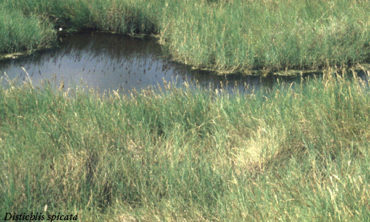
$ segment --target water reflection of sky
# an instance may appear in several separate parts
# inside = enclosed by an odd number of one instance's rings
[[[192,71],[186,66],[168,61],[161,54],[160,46],[156,43],[154,39],[134,39],[122,36],[100,33],[83,33],[70,36],[64,38],[59,48],[51,50],[44,51],[28,57],[4,63],[0,63],[0,73],[6,72],[10,79],[17,78],[21,80],[25,80],[25,72],[21,69],[22,65],[30,75],[34,85],[40,85],[42,80],[47,80],[57,85],[62,79],[66,88],[84,84],[102,91],[115,89],[128,90],[135,89],[139,90],[151,86],[163,85],[163,80],[170,82],[175,80],[180,86],[185,81],[190,82],[190,86],[194,86],[196,82],[201,86],[205,87],[212,86],[218,88],[221,86],[232,88],[237,84],[242,91],[246,85],[249,90],[257,89],[262,86],[270,87],[274,81],[270,79],[263,79],[256,77],[246,77],[242,78],[233,76],[227,77],[216,76],[206,72]]]

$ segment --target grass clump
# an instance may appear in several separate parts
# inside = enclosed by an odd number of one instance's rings
[[[29,1],[25,0],[15,1],[3,0],[3,5],[9,9],[15,9],[20,10],[25,14],[35,14],[47,17],[58,27],[66,28],[68,32],[78,31],[84,29],[89,29],[103,31],[107,31],[122,34],[129,34],[142,33],[149,34],[158,32],[157,27],[157,23],[158,17],[153,15],[160,14],[160,1],[146,1],[142,0],[138,1],[130,0],[96,0],[92,1],[82,0],[51,1],[45,0],[33,0]]]
[[[126,97],[114,92],[103,97],[92,92],[56,92],[49,88],[35,89],[28,85],[0,88],[0,161],[0,176],[5,179],[0,181],[0,214],[7,212],[41,212],[47,204],[47,213],[61,212],[78,214],[83,221],[107,220],[111,221],[140,220],[146,221],[161,220],[176,221],[180,220],[265,221],[273,220],[326,221],[366,221],[369,217],[367,202],[369,197],[368,184],[369,179],[368,166],[369,131],[367,126],[370,109],[368,89],[357,81],[327,77],[306,82],[302,85],[280,85],[276,88],[247,95],[236,94],[232,96],[209,90],[171,89],[165,92],[144,91]]]
[[[11,53],[20,51],[40,49],[48,47],[55,41],[56,32],[53,29],[52,25],[46,21],[41,21],[37,16],[33,15],[26,16],[19,10],[9,10],[5,8],[1,7],[1,3],[0,5],[0,53]]]
[[[288,68],[308,69],[316,69],[325,65],[349,64],[368,60],[369,42],[369,19],[367,11],[370,6],[364,1],[344,1],[340,0],[330,1],[252,1],[237,0],[233,1],[221,1],[211,4],[207,1],[173,1],[171,5],[179,5],[179,7],[172,6],[172,10],[165,10],[162,34],[164,44],[168,46],[170,52],[177,59],[198,68],[202,68],[228,72],[232,71],[247,72],[252,69],[258,69],[265,68],[275,70]]]

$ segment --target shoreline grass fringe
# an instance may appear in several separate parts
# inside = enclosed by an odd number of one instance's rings
[[[280,72],[287,69],[312,70],[338,66],[351,66],[361,63],[369,63],[370,40],[369,23],[369,15],[370,7],[367,1],[348,0],[312,1],[299,0],[293,1],[282,0],[274,1],[235,0],[231,1],[165,0],[96,0],[92,1],[82,0],[51,1],[47,0],[1,0],[0,5],[0,37],[0,51],[10,53],[24,49],[42,48],[55,42],[55,32],[50,24],[69,32],[90,29],[130,35],[143,34],[155,34],[172,59],[192,66],[197,69],[214,70],[221,73],[247,73],[253,70],[274,70]],[[5,23],[13,22],[11,26]]]

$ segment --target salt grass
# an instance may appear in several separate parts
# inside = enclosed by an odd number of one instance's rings
[[[41,212],[47,204],[49,212],[64,212],[78,214],[82,221],[117,221],[135,219],[147,221],[158,220],[176,221],[181,220],[263,221],[280,220],[366,221],[369,216],[367,207],[369,196],[368,188],[369,106],[369,90],[359,81],[326,74],[322,80],[314,79],[300,84],[287,85],[282,82],[272,90],[257,92],[249,95],[235,94],[217,94],[212,90],[201,89],[197,90],[172,88],[161,92],[137,92],[128,97],[113,93],[104,98],[92,91],[88,93],[79,90],[68,93],[47,88],[37,89],[28,84],[0,89],[0,175],[4,179],[0,181],[0,214],[7,212]]]
[[[55,32],[52,28],[51,24],[45,21],[41,21],[39,17],[33,15],[29,16],[24,16],[20,10],[8,10],[0,7],[0,53],[10,53],[18,51],[33,50],[50,47],[54,43],[55,39]]]

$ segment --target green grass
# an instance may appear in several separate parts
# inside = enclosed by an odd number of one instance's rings
[[[370,133],[368,126],[370,113],[369,90],[357,81],[325,75],[323,80],[312,80],[293,85],[279,84],[271,90],[264,90],[248,95],[229,95],[210,90],[173,89],[161,92],[145,91],[131,96],[121,96],[114,92],[103,97],[93,92],[74,91],[66,92],[56,91],[49,88],[35,89],[28,84],[0,89],[0,193],[0,215],[10,212],[42,212],[46,204],[48,213],[78,214],[81,221],[129,221],[135,219],[146,221],[278,221],[368,221],[370,216],[368,208],[369,190],[369,159],[368,152]]]
[[[48,47],[55,41],[56,33],[52,28],[51,24],[47,22],[40,20],[39,16],[32,15],[26,16],[19,10],[9,10],[0,7],[0,53],[21,51],[28,50],[33,50]]]
[[[190,3],[183,1],[182,5],[174,10],[167,10],[164,19],[169,20],[176,15],[177,18],[170,23],[166,23],[161,35],[175,58],[197,67],[228,71],[239,71],[248,73],[248,70],[262,68],[274,69],[297,68],[317,68],[326,65],[332,65],[365,61],[368,57],[370,35],[369,34],[369,17],[367,12],[370,8],[366,1],[343,1],[339,0],[333,1],[255,1],[235,0],[224,4]]]
[[[170,89],[162,92],[146,91],[129,96],[122,96],[115,92],[103,96],[91,91],[87,93],[81,90],[66,92],[57,91],[48,87],[36,89],[31,85],[0,87],[0,210],[0,218],[7,212],[21,213],[78,214],[81,221],[120,221],[141,220],[182,221],[369,221],[369,162],[368,152],[370,133],[368,126],[370,110],[369,89],[358,81],[330,75],[328,69],[321,80],[315,79],[292,85],[281,83],[270,90],[265,89],[249,95],[237,94],[229,95],[206,89]],[[246,72],[255,69],[279,70],[284,69],[317,69],[326,66],[355,64],[369,61],[369,1],[342,0],[330,1],[279,0],[275,1],[231,0],[227,1],[195,0],[63,0],[0,0],[0,53],[7,53],[45,48],[56,43],[56,28],[62,27],[68,32],[90,29],[125,34],[155,34],[163,46],[174,59],[198,68],[216,70],[220,72]]]
[[[0,0],[0,7],[7,9],[0,11],[0,16],[17,17],[8,15],[9,11],[22,12],[26,18],[40,16],[42,21],[47,19],[57,27],[63,27],[70,31],[77,31],[83,29],[93,29],[123,34],[156,34],[173,59],[188,64],[197,68],[215,70],[222,73],[237,72],[249,73],[255,69],[281,70],[288,69],[321,69],[325,66],[344,65],[369,62],[369,44],[370,40],[369,21],[370,4],[366,1],[348,0],[317,0],[313,1],[299,0],[292,1],[288,0],[271,1],[239,0],[222,1],[190,0],[67,0],[62,1],[54,0]],[[52,42],[50,29],[46,32],[41,30],[25,29],[28,25],[20,21],[15,21],[17,29],[1,28],[3,34],[0,38],[0,42],[7,42],[10,38],[6,34],[27,36],[18,43],[21,47],[3,45],[0,50],[10,52],[16,51],[23,47],[31,48],[35,46],[33,32]]]

